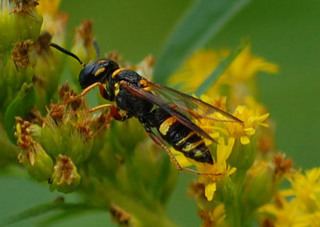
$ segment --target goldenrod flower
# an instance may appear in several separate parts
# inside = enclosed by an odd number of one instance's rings
[[[199,216],[201,217],[203,221],[203,225],[201,226],[205,227],[218,226],[220,227],[227,226],[229,225],[226,225],[225,220],[226,215],[225,212],[225,207],[222,203],[218,205],[213,209],[208,211],[204,210],[202,210],[199,212]]]
[[[309,212],[320,211],[320,168],[316,168],[306,171],[305,175],[298,173],[294,174],[290,180],[292,187],[293,188],[288,191],[288,193],[290,193],[297,198],[296,199],[300,201],[301,207],[301,208],[307,212]]]
[[[63,155],[59,154],[56,160],[56,163],[53,169],[53,173],[51,179],[51,189],[57,189],[58,191],[65,192],[70,192],[74,190],[79,184],[81,178],[79,174],[76,166],[73,162],[71,158],[65,155]]]
[[[228,52],[224,51],[215,52],[211,50],[200,50],[192,55],[178,71],[174,75],[170,77],[170,84],[176,84],[180,85],[188,92],[194,92],[218,65],[219,62],[223,57],[227,56]]]
[[[39,0],[39,4],[37,8],[38,12],[43,15],[45,14],[54,15],[58,13],[58,10],[61,0]]]
[[[199,174],[198,182],[205,185],[205,195],[208,201],[212,200],[217,187],[216,183],[218,180],[231,175],[237,170],[228,164],[227,161],[232,151],[233,146],[235,142],[235,138],[230,138],[225,142],[223,138],[219,138],[217,145],[216,158],[214,165],[199,163],[185,157],[182,153],[172,150],[175,155],[175,157],[181,166],[182,167],[186,167],[195,166]]]
[[[176,158],[182,166],[187,167],[193,166],[199,174],[196,183],[201,189],[194,194],[197,200],[204,226],[225,226],[244,225],[248,224],[249,217],[253,212],[272,198],[277,181],[275,181],[275,170],[272,162],[265,160],[260,160],[261,156],[256,156],[257,144],[264,131],[257,133],[260,127],[268,127],[268,121],[269,113],[263,105],[255,101],[255,76],[259,72],[277,73],[277,66],[263,59],[252,54],[249,46],[242,51],[220,77],[209,91],[199,98],[204,101],[225,111],[240,119],[242,123],[236,122],[218,111],[211,113],[202,112],[198,109],[199,115],[207,116],[197,120],[197,124],[218,142],[211,145],[212,154],[215,161],[212,165],[196,162],[188,159],[176,151]],[[173,76],[172,81],[191,93],[195,91],[218,65],[220,61],[228,55],[227,51],[214,52],[208,50],[195,53],[178,72]],[[243,220],[237,219],[243,214]],[[222,207],[224,212],[218,212]],[[258,139],[252,141],[253,136]],[[211,144],[206,140],[207,145]],[[240,206],[244,210],[239,210]]]
[[[248,97],[244,103],[249,105],[243,105],[237,106],[232,115],[236,117],[244,123],[235,122],[223,115],[218,112],[213,113],[209,115],[205,115],[209,118],[203,118],[199,120],[198,124],[210,134],[214,138],[222,137],[227,138],[231,137],[233,138],[240,139],[241,144],[246,145],[250,143],[250,139],[256,132],[259,127],[268,127],[268,123],[266,121],[269,116],[269,113],[266,113],[264,108],[253,100],[252,98]],[[204,95],[200,97],[205,101],[223,110],[227,109],[226,108],[226,99],[222,97],[217,99],[216,101],[212,101],[208,97]]]
[[[52,41],[59,44],[63,44],[65,38],[66,32],[65,33],[66,24],[68,17],[66,14],[59,12],[59,7],[61,0],[41,0],[39,1],[39,5],[37,8],[38,12],[42,15],[43,19],[43,22],[41,30],[44,32],[49,32],[52,37]]]
[[[220,89],[225,85],[231,86],[230,91],[236,94],[244,93],[247,94],[243,89],[249,89],[241,83],[248,83],[258,72],[275,73],[278,71],[278,67],[274,64],[271,63],[260,57],[255,56],[252,54],[250,46],[248,46],[236,57],[232,63],[210,90],[207,94],[211,95],[218,95]],[[228,55],[228,51],[223,51],[215,52],[211,50],[202,50],[197,52],[187,60],[185,64],[172,76],[170,82],[174,84],[182,85],[185,90],[189,92],[193,92],[202,84],[218,65],[220,61]]]
[[[102,136],[105,128],[109,123],[108,113],[102,114],[97,116],[92,113],[90,113],[88,108],[84,101],[79,98],[74,100],[75,93],[67,86],[63,86],[60,90],[60,97],[63,102],[56,104],[51,104],[48,110],[48,114],[44,117],[41,118],[42,122],[40,133],[34,136],[37,141],[43,146],[50,155],[57,156],[62,153],[70,157],[75,164],[79,164],[88,159],[89,156],[94,149],[100,149],[102,145],[100,140],[95,137]],[[65,138],[69,138],[70,140],[65,140]]]
[[[34,40],[39,36],[40,29],[42,22],[42,17],[36,12],[35,8],[37,5],[37,1],[33,0],[16,1],[2,0],[0,2],[0,29],[1,33],[0,40],[0,54],[2,62],[6,59],[4,57],[5,52],[10,51],[12,47],[16,42],[20,42],[29,39]]]
[[[288,177],[291,172],[292,172],[292,168],[293,162],[291,159],[286,158],[284,154],[278,153],[274,155],[273,160],[273,164],[275,168],[274,172],[275,176],[275,179],[278,180],[285,176]]]
[[[46,152],[41,145],[32,138],[33,131],[31,123],[27,121],[22,120],[21,118],[17,118],[16,131],[15,135],[16,135],[18,144],[22,149],[18,156],[19,162],[23,164],[28,170],[31,176],[40,181],[47,181],[51,175],[53,168],[53,162],[50,156]]]
[[[234,138],[230,138],[225,142],[223,138],[219,138],[217,146],[216,157],[216,162],[212,165],[204,164],[200,164],[196,163],[196,165],[198,172],[203,174],[198,177],[198,182],[205,184],[205,195],[209,202],[211,201],[217,188],[216,181],[224,177],[227,177],[236,172],[236,168],[229,165],[227,161],[232,151],[235,142]]]
[[[246,204],[252,208],[256,208],[261,206],[268,202],[272,197],[274,190],[275,186],[273,176],[274,178],[274,172],[271,164],[264,160],[257,160],[251,167],[247,172],[243,187],[243,199]]]
[[[258,126],[268,127],[268,124],[265,122],[269,115],[268,113],[260,114],[258,113],[254,110],[249,109],[245,106],[238,106],[234,112],[234,115],[243,121],[243,125],[238,123],[225,124],[228,131],[229,136],[235,137],[236,138],[240,138],[240,140],[241,144],[245,145],[250,143],[250,137],[254,135]]]
[[[290,188],[281,190],[275,198],[275,202],[268,204],[264,206],[259,210],[262,212],[267,213],[272,215],[274,220],[275,226],[319,226],[320,222],[319,220],[320,214],[320,168],[316,168],[309,170],[304,174],[297,172],[292,175],[289,179],[291,186]]]
[[[250,84],[250,80],[259,72],[264,72],[275,73],[278,69],[276,65],[268,62],[262,58],[252,55],[250,47],[247,47],[239,54],[226,71],[218,80],[206,96],[201,96],[201,99],[226,111],[226,103],[220,90],[224,85],[232,86],[228,95],[229,106],[236,107],[234,115],[244,122],[243,125],[236,123],[226,123],[222,125],[218,123],[214,125],[206,119],[202,119],[199,123],[212,137],[216,138],[220,136],[239,138],[242,144],[245,145],[249,143],[251,138],[255,133],[258,126],[262,126],[267,127],[267,123],[265,122],[269,115],[261,105],[254,101],[252,92],[247,91]],[[208,50],[196,52],[173,77],[172,75],[172,83],[181,84],[188,90],[195,91],[218,64],[221,59],[227,55],[226,51],[215,52]],[[211,118],[215,118],[224,121],[228,120],[218,112],[210,115]],[[212,97],[216,98],[216,102]],[[220,101],[218,100],[220,96]]]
[[[257,75],[258,72],[274,73],[278,72],[278,66],[272,63],[271,63],[260,57],[256,56],[253,55],[250,46],[248,46],[241,52],[231,64],[224,75],[220,78],[224,83],[231,84],[236,82],[237,83],[242,82],[240,81],[246,82]]]
[[[71,51],[75,54],[84,62],[88,62],[93,60],[97,58],[98,57],[96,51],[96,49],[94,45],[94,41],[93,26],[91,21],[89,20],[84,20],[76,29],[76,31],[73,44]],[[74,74],[73,78],[75,82],[75,84],[79,84],[78,79],[78,74],[81,68],[81,67],[74,59],[70,59],[69,62]]]

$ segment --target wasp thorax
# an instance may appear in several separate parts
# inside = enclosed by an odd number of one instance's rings
[[[80,84],[83,89],[89,86],[94,83],[99,82],[104,83],[112,74],[115,70],[119,68],[118,64],[115,62],[111,60],[106,59],[102,59],[97,61],[93,63],[88,64],[84,66],[79,75],[79,80]]]

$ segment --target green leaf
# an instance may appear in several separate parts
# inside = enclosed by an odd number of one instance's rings
[[[166,156],[164,156],[160,166],[159,169],[160,169],[159,174],[159,175],[152,185],[152,189],[154,194],[154,197],[164,203],[169,196],[171,194],[166,190],[169,188],[171,189],[175,184],[175,181],[170,181],[170,177],[172,177],[171,175],[175,174],[174,172],[173,174],[172,164],[167,154]],[[171,187],[168,186],[168,184],[171,186],[173,186]],[[165,191],[166,193],[163,192]]]
[[[55,201],[39,205],[12,216],[6,219],[0,221],[0,226],[8,225],[11,224],[15,223],[31,218],[37,217],[41,215],[43,215],[56,210],[62,210],[66,211],[75,210],[79,211],[82,210],[86,210],[90,208],[89,205],[79,203],[64,203],[63,199],[57,199]]]
[[[82,204],[78,204],[80,205],[71,209],[60,211],[62,212],[57,212],[54,214],[48,217],[44,218],[44,220],[39,222],[37,226],[41,227],[52,226],[56,226],[58,222],[65,221],[67,220],[65,219],[69,219],[73,217],[81,215],[83,213],[88,211],[88,207],[80,206]],[[99,210],[101,211],[101,209],[95,208],[90,208],[91,213],[92,212],[95,212]],[[105,211],[104,209],[103,211]]]
[[[218,33],[231,18],[248,4],[251,0],[197,0],[194,4],[189,11],[188,11],[169,38],[156,64],[154,74],[154,81],[161,83],[166,83],[171,74],[178,68],[188,55],[205,44]]]
[[[242,45],[231,53],[224,59],[220,62],[217,68],[215,68],[213,72],[208,76],[206,80],[204,80],[195,93],[198,97],[206,92],[215,82],[226,70],[235,59],[247,46],[247,44],[243,44],[245,45]]]
[[[66,211],[60,212],[49,217],[45,219],[39,223],[38,222],[37,226],[42,227],[47,227],[52,226],[50,227],[57,225],[57,223],[62,221],[66,221],[66,220],[81,214],[84,211],[80,210],[69,210],[71,211]]]
[[[62,205],[59,203],[53,202],[55,203],[50,202],[50,203],[39,205],[12,216],[2,221],[1,222],[0,224],[3,225],[7,225],[19,222],[30,218],[39,216],[45,214],[58,208],[58,207]]]
[[[11,141],[15,141],[14,135],[15,125],[15,118],[16,116],[20,116],[22,117],[26,115],[30,110],[33,107],[35,98],[35,93],[34,88],[32,84],[24,83],[16,96],[8,106],[5,113],[4,118],[4,126]]]

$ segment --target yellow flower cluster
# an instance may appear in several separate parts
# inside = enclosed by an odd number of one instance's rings
[[[232,121],[218,112],[212,113],[209,118],[204,118],[199,120],[199,125],[208,132],[211,136],[217,140],[215,156],[215,163],[212,165],[197,163],[187,159],[183,155],[176,153],[176,158],[183,167],[194,165],[200,174],[198,181],[205,185],[205,195],[208,200],[211,201],[217,188],[216,184],[218,180],[231,175],[236,172],[236,167],[229,165],[228,160],[234,150],[235,144],[248,145],[251,137],[255,135],[260,126],[265,127],[269,127],[266,121],[269,116],[264,107],[254,100],[252,92],[247,88],[258,72],[264,72],[275,73],[277,70],[277,66],[268,62],[261,58],[253,56],[249,46],[239,54],[226,71],[218,80],[213,87],[205,94],[201,96],[201,99],[225,111],[227,110],[227,99],[225,95],[220,92],[222,87],[231,86],[227,95],[229,101],[228,106],[236,108],[232,114],[243,122],[242,123]],[[172,76],[171,82],[182,86],[185,90],[194,92],[227,54],[227,51],[214,52],[210,50],[204,50],[194,54],[176,74]]]
[[[280,157],[272,159],[273,154],[267,156],[265,152],[274,152],[275,150],[272,146],[272,129],[269,129],[269,114],[264,106],[257,102],[254,98],[257,92],[255,76],[260,72],[273,73],[278,72],[278,67],[262,58],[252,55],[250,47],[246,47],[235,58],[226,70],[216,81],[212,88],[200,96],[202,100],[231,114],[242,121],[242,123],[233,120],[228,116],[217,111],[209,114],[202,113],[207,116],[198,120],[197,124],[215,139],[216,143],[210,145],[214,160],[214,164],[204,164],[190,160],[175,152],[176,158],[183,167],[194,167],[199,174],[194,186],[191,190],[193,195],[196,199],[200,210],[199,213],[204,226],[226,226],[241,225],[246,223],[246,218],[239,219],[239,215],[250,216],[251,214],[245,212],[253,212],[270,200],[277,183],[291,167],[291,162]],[[228,55],[228,51],[214,52],[210,50],[204,50],[196,53],[172,76],[171,82],[191,93],[196,91],[218,65],[220,61]],[[233,200],[227,200],[229,196]]]
[[[274,223],[275,226],[297,226],[301,227],[314,226],[320,226],[320,168],[313,168],[315,169],[308,170],[303,174],[302,172],[298,171],[289,176],[288,179],[290,183],[290,188],[279,191],[275,197],[273,203],[268,204],[262,207],[260,210],[261,213],[266,213],[270,216],[269,221]]]
[[[251,84],[254,80],[256,75],[261,72],[274,74],[278,72],[278,68],[276,64],[271,63],[260,57],[255,56],[252,54],[250,45],[242,50],[240,54],[235,58],[231,64],[215,83],[213,87],[206,94],[211,97],[215,97],[221,95],[221,90],[228,86],[228,99],[239,97],[237,100],[240,100],[246,96],[250,95]],[[229,55],[229,51],[224,50],[216,52],[209,50],[201,50],[196,53],[190,58],[186,62],[170,79],[170,83],[182,86],[187,92],[194,92],[207,78],[212,72],[218,66],[222,59]]]
[[[232,115],[241,120],[243,124],[232,121],[218,111],[205,118],[199,120],[198,124],[218,142],[212,145],[215,161],[213,165],[199,163],[189,160],[180,154],[176,154],[177,160],[185,167],[194,166],[199,174],[198,178],[191,189],[193,195],[196,199],[200,210],[199,214],[203,221],[203,226],[223,226],[246,225],[246,217],[258,212],[262,226],[320,226],[320,168],[311,169],[304,174],[299,171],[293,172],[291,160],[286,159],[284,155],[278,154],[273,144],[273,131],[269,127],[269,114],[264,106],[257,102],[254,97],[257,91],[255,77],[258,72],[277,73],[277,66],[251,54],[249,46],[240,53],[211,89],[201,96],[201,99],[225,111],[233,109]],[[195,53],[178,72],[173,76],[171,81],[188,91],[194,92],[227,54],[226,51],[215,52],[208,50]],[[280,184],[286,178],[290,183],[290,188],[276,191]],[[233,200],[228,200],[229,196]]]

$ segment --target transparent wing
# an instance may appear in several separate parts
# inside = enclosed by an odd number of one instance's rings
[[[210,135],[212,132],[212,127],[218,122],[225,122],[238,123],[242,124],[242,121],[231,114],[207,103],[201,100],[168,87],[153,83],[149,81],[145,81],[143,88],[138,88],[129,84],[130,83],[124,82],[120,85],[125,88],[134,95],[139,96],[156,105],[162,108],[170,114],[176,117],[178,121],[187,127],[196,132],[201,136],[205,138],[215,142],[215,141]],[[205,120],[205,126],[201,123]]]
[[[214,142],[216,142],[212,137],[201,128],[190,120],[188,117],[174,108],[173,108],[160,97],[157,96],[152,93],[141,88],[138,88],[129,84],[128,82],[123,81],[122,80],[121,87],[125,89],[133,95],[144,99],[149,102],[154,104],[160,107],[171,115],[175,117],[179,122],[187,127],[193,131],[197,132],[199,135]]]
[[[210,121],[211,120],[217,122],[217,121],[224,122],[237,122],[241,124],[243,123],[241,120],[229,113],[216,107],[201,100],[184,93],[178,91],[169,87],[164,86],[157,84],[148,81],[148,85],[151,89],[151,92],[162,99],[165,103],[191,119],[192,120],[206,119]]]

